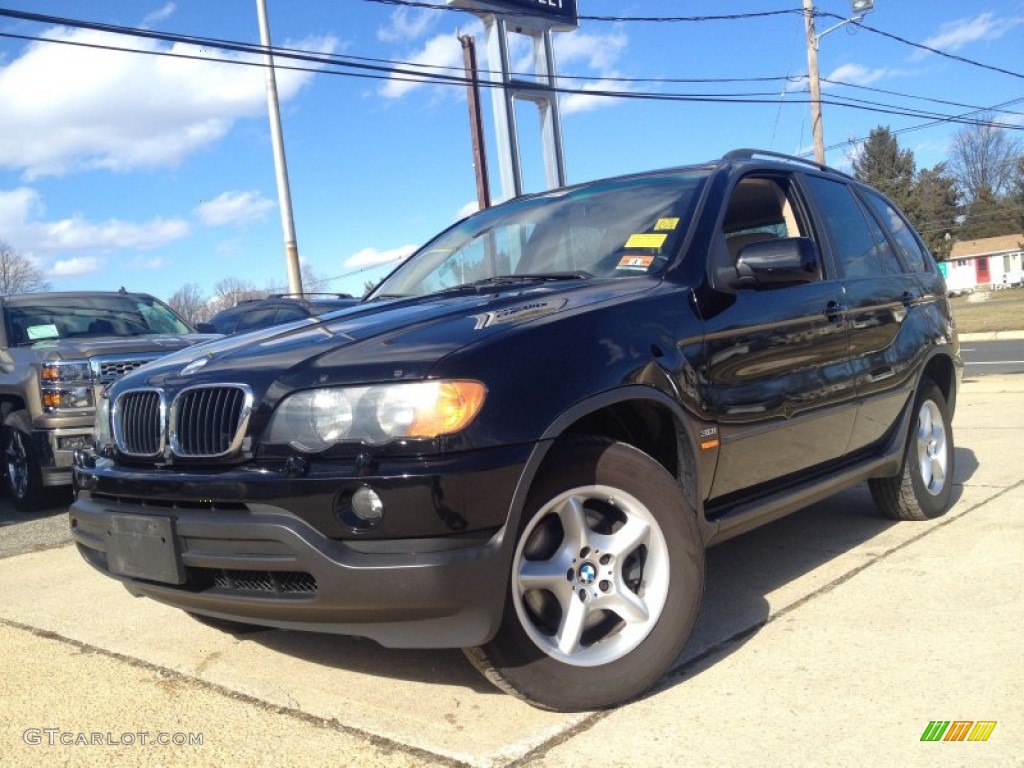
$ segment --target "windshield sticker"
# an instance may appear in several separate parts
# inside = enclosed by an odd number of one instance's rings
[[[660,218],[657,222],[654,228],[657,231],[674,231],[678,226],[680,219],[678,218]]]
[[[29,326],[25,329],[28,340],[38,340],[58,338],[59,334],[58,327],[54,324],[45,324],[41,325]]]
[[[481,330],[490,326],[533,319],[556,312],[564,307],[568,303],[566,299],[536,301],[505,309],[493,311],[471,316],[475,323],[474,330]]]
[[[650,255],[628,254],[621,258],[617,265],[617,269],[646,271],[653,263],[655,257]]]
[[[626,248],[639,248],[660,249],[667,239],[668,234],[634,234],[630,236],[625,245]]]

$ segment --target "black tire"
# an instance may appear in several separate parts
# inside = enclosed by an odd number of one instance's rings
[[[42,473],[37,459],[31,450],[28,436],[16,427],[4,425],[0,430],[0,450],[3,456],[3,466],[4,482],[10,494],[13,505],[18,511],[28,512],[43,508],[51,497],[42,482]]]
[[[946,401],[939,387],[929,379],[924,379],[921,384],[913,406],[913,420],[900,473],[891,477],[870,479],[869,486],[877,507],[882,514],[893,519],[909,521],[925,521],[943,515],[948,508],[953,486],[955,453],[952,430]]]
[[[657,682],[679,656],[695,624],[703,589],[704,552],[695,517],[677,481],[649,456],[630,446],[601,439],[582,439],[555,446],[531,489],[519,531],[502,622],[495,638],[484,646],[464,650],[471,662],[498,687],[541,708],[559,711],[587,711],[615,706],[636,697]]]

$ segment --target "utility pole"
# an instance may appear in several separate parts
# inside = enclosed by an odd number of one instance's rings
[[[491,204],[489,180],[486,159],[484,129],[480,105],[479,83],[475,43],[473,35],[459,35],[458,38],[462,44],[464,55],[464,63],[467,79],[467,97],[478,199],[479,210],[489,208]]]
[[[815,159],[819,164],[825,164],[825,155],[822,120],[821,105],[820,80],[818,62],[818,45],[819,39],[815,33],[814,9],[812,0],[803,0],[803,10],[806,32],[806,41],[811,99],[812,125]]]
[[[269,26],[265,0],[256,0],[261,43],[264,49],[265,73],[270,129],[273,148],[277,187],[284,235],[286,265],[290,293],[301,295],[303,291],[291,201],[290,190],[281,126],[279,103]]]
[[[813,0],[803,0],[803,13],[805,21],[807,53],[812,115],[812,129],[816,162],[825,165],[825,152],[823,135],[820,80],[818,61],[819,42],[826,35],[847,24],[856,24],[868,13],[874,9],[874,0],[850,0],[852,16],[827,29],[819,35],[815,31]]]

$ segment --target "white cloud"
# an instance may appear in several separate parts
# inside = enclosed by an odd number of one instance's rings
[[[176,11],[176,5],[172,2],[168,2],[160,8],[146,15],[140,25],[143,28],[147,28],[156,23],[167,19]]]
[[[457,221],[462,219],[480,210],[478,201],[475,200],[468,202],[457,211],[455,219]]]
[[[563,80],[560,85],[588,92],[601,91],[619,92],[633,90],[635,87],[614,79],[622,76],[614,67],[628,47],[628,36],[621,30],[605,35],[578,33],[557,36],[555,46],[557,61],[561,72],[575,64],[588,67],[596,71],[598,76],[595,81]],[[560,98],[560,108],[564,116],[623,103],[621,99],[589,93],[563,94]]]
[[[400,247],[388,250],[379,250],[373,247],[364,248],[343,261],[343,267],[351,269],[373,266],[390,263],[396,263],[405,259],[417,249],[415,245],[405,245]]]
[[[57,278],[79,277],[98,273],[102,271],[105,265],[105,261],[97,257],[73,257],[71,258],[58,260],[47,270],[47,274]]]
[[[402,69],[415,72],[422,72],[427,77],[438,73],[459,76],[463,76],[463,55],[461,45],[454,34],[442,34],[429,39],[418,52],[402,58],[409,64],[403,65]],[[380,95],[390,99],[400,98],[429,81],[414,75],[401,74],[392,76],[380,89]]]
[[[78,214],[63,219],[45,220],[42,200],[38,192],[30,188],[22,187],[8,191],[0,191],[0,230],[8,240],[20,250],[39,258],[45,255],[57,256],[72,251],[100,252],[122,249],[147,250],[163,246],[187,236],[189,232],[188,223],[182,220],[157,217],[141,223],[115,219],[93,222]]]
[[[569,115],[607,106],[613,106],[621,101],[615,97],[601,95],[594,93],[574,93],[562,95],[559,102],[562,115]],[[585,83],[581,85],[574,83],[573,87],[586,91],[611,91],[615,92],[628,90],[621,82],[599,80],[599,81]]]
[[[575,32],[571,34],[555,36],[555,50],[559,68],[581,61],[590,67],[602,73],[606,72],[615,66],[628,45],[628,37],[623,31],[618,31],[604,35]]]
[[[225,192],[208,202],[202,203],[193,210],[197,217],[205,224],[209,226],[240,225],[254,222],[263,218],[268,211],[276,207],[275,202],[261,195],[257,190],[233,191]]]
[[[1024,23],[1024,19],[1020,18],[1000,19],[991,12],[985,12],[972,19],[961,19],[941,25],[939,32],[923,41],[923,45],[947,52],[958,51],[972,43],[984,40],[992,40],[1000,38],[1010,30]],[[913,54],[912,59],[919,59],[928,56],[927,52],[919,50]]]
[[[892,77],[899,74],[896,70],[885,68],[870,69],[859,64],[851,63],[840,66],[831,72],[825,79],[855,85],[867,86]],[[831,83],[823,83],[823,88],[833,87]]]
[[[127,263],[127,267],[134,271],[158,271],[162,269],[166,266],[166,261],[161,257],[160,256],[148,258],[137,257],[132,259]]]
[[[378,29],[377,35],[378,39],[384,42],[396,42],[414,40],[422,36],[433,27],[438,19],[439,13],[429,9],[416,9],[400,7],[391,12],[389,26]]]
[[[28,45],[19,57],[0,69],[0,104],[4,104],[4,127],[0,135],[0,168],[21,169],[26,179],[92,169],[124,170],[177,165],[188,155],[217,141],[229,131],[234,121],[244,117],[265,117],[266,99],[263,71],[256,67],[110,51],[51,42],[38,42]],[[89,45],[110,45],[142,51],[170,52],[194,55],[199,51],[194,45],[162,43],[86,30],[51,29],[44,34],[49,40]],[[311,72],[278,71],[280,99],[290,100],[313,77]],[[337,44],[333,37],[287,43],[288,47],[333,52]],[[210,57],[250,61],[253,56],[216,50]]]

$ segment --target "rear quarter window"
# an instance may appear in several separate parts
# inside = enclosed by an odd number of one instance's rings
[[[929,259],[926,251],[914,233],[912,227],[906,219],[893,205],[877,194],[869,190],[862,190],[869,205],[882,222],[900,254],[911,271],[920,272],[929,271]]]

